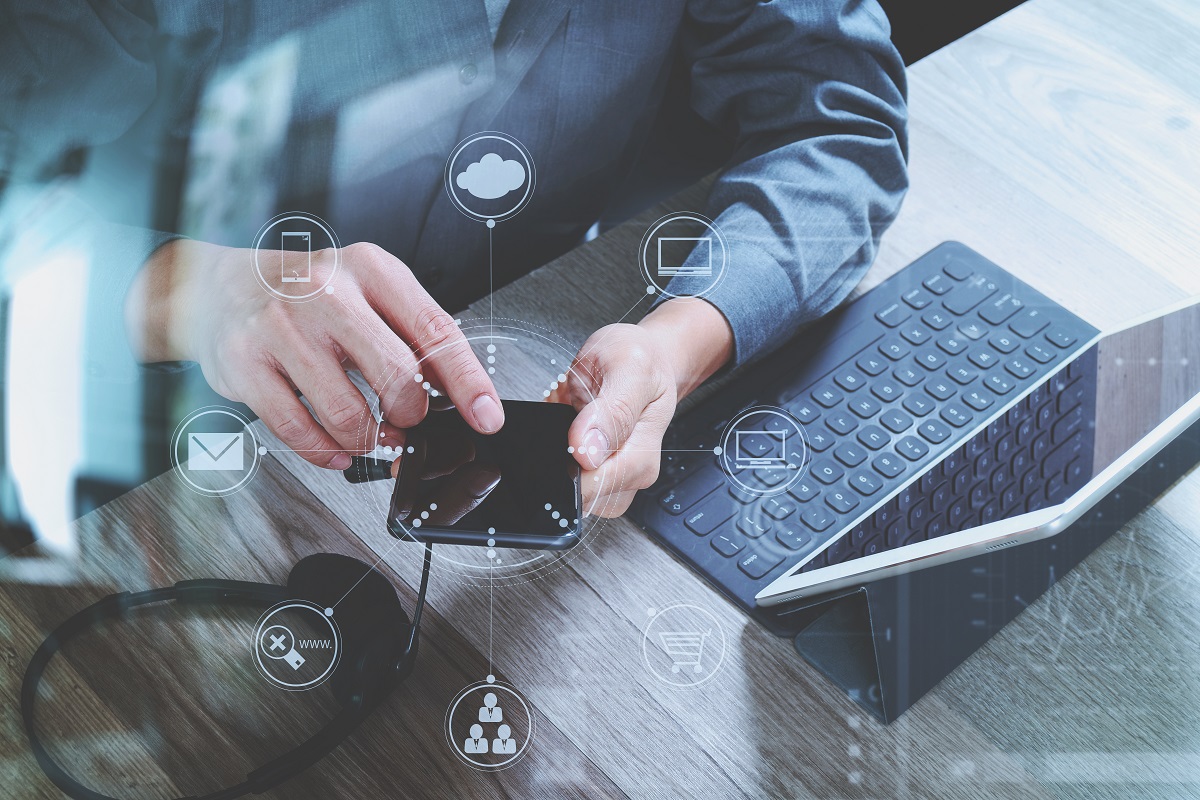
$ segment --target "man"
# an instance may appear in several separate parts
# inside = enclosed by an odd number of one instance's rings
[[[148,1],[134,4],[9,13],[4,35],[0,124],[13,144],[9,173],[36,177],[68,153],[95,152],[125,141],[123,168],[149,174],[150,203],[123,202],[112,216],[164,234],[96,224],[88,245],[112,314],[99,317],[90,360],[109,361],[125,346],[139,362],[196,362],[216,392],[249,405],[282,440],[316,466],[342,470],[361,446],[366,404],[344,372],[354,366],[370,377],[415,364],[414,346],[444,345],[424,370],[477,431],[494,433],[503,423],[503,409],[492,383],[447,314],[488,291],[487,238],[462,236],[463,217],[446,198],[441,180],[446,156],[463,136],[486,129],[519,137],[537,163],[537,191],[521,214],[495,228],[493,280],[499,286],[574,246],[646,163],[646,146],[670,109],[683,109],[718,140],[727,158],[704,208],[729,243],[729,275],[702,300],[667,299],[637,325],[615,324],[596,332],[581,349],[596,399],[588,405],[579,386],[565,386],[558,396],[580,407],[571,437],[588,486],[614,486],[605,513],[618,514],[656,477],[662,436],[680,399],[720,369],[756,358],[838,303],[867,269],[906,189],[904,72],[876,1],[620,0],[456,0],[339,4],[271,1],[224,5]],[[330,297],[307,303],[283,303],[255,285],[243,226],[291,208],[322,214],[346,243]],[[427,393],[417,384],[395,382],[381,399],[384,444],[397,445],[427,410]],[[282,124],[251,141],[241,134],[247,119],[267,130],[272,108],[283,104]],[[332,273],[332,255],[314,253],[314,282]],[[252,111],[235,125],[219,121],[238,102]],[[622,482],[586,479],[611,469]],[[268,202],[249,202],[268,183]],[[213,207],[234,209],[214,223]],[[228,182],[253,177],[242,192]],[[221,173],[222,157],[239,166]],[[129,344],[111,343],[120,328]]]

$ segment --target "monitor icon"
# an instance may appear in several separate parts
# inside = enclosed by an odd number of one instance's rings
[[[281,235],[281,270],[283,283],[309,283],[311,279],[311,233],[307,231],[299,232],[283,231]],[[289,265],[287,255],[290,251],[304,253],[306,257],[304,260],[295,260]]]
[[[786,429],[772,430],[735,430],[736,457],[735,461],[737,468],[773,469],[787,467],[786,449],[787,433]]]
[[[657,273],[659,277],[686,276],[710,277],[713,272],[713,248],[712,237],[657,237],[657,250],[658,256]],[[693,263],[685,266],[690,256]]]

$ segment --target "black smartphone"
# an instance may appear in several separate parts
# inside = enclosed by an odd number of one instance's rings
[[[432,412],[418,425],[408,430],[388,516],[389,533],[399,538],[422,542],[485,546],[493,539],[495,546],[537,549],[567,549],[579,540],[582,512],[580,467],[568,449],[568,430],[576,414],[572,406],[553,403],[504,400],[505,423],[501,430],[488,436],[475,432],[455,410]]]

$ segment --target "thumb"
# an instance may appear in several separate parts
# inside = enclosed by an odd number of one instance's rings
[[[603,375],[600,390],[596,397],[584,406],[574,421],[568,433],[569,444],[574,447],[576,459],[586,469],[596,469],[625,445],[646,408],[655,398],[654,383],[648,376],[625,369]]]

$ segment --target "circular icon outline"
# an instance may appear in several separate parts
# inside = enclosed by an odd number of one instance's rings
[[[640,243],[638,252],[639,266],[648,288],[655,290],[662,297],[676,299],[696,299],[705,297],[713,292],[725,277],[728,265],[728,248],[724,237],[714,222],[706,216],[695,212],[676,212],[663,216],[647,229]],[[673,293],[657,282],[649,265],[647,250],[656,233],[664,226],[672,222],[689,222],[701,223],[714,235],[720,247],[721,255],[720,268],[702,292],[683,294]]]
[[[743,410],[728,422],[721,436],[719,463],[728,480],[739,490],[757,497],[773,497],[784,493],[794,486],[805,476],[812,461],[812,450],[807,438],[805,427],[790,412],[776,406],[758,405]],[[740,479],[729,462],[731,449],[729,440],[741,422],[748,418],[760,414],[768,414],[782,418],[796,431],[803,445],[803,460],[788,479],[774,486],[766,487],[753,486]],[[736,442],[733,451],[736,453]]]
[[[170,457],[175,473],[193,490],[205,496],[214,497],[228,496],[244,488],[257,473],[261,463],[259,443],[248,419],[236,410],[222,406],[206,406],[191,413],[177,426],[170,440]],[[188,477],[186,469],[180,464],[178,453],[180,440],[188,426],[200,417],[219,414],[231,417],[242,423],[243,429],[250,436],[252,444],[252,459],[251,466],[245,470],[245,475],[235,484],[229,487],[218,489],[212,489],[201,486],[194,482]]]
[[[325,610],[308,601],[300,600],[290,600],[277,603],[261,615],[255,627],[254,646],[255,664],[261,674],[272,684],[288,691],[305,691],[315,688],[325,682],[333,673],[340,661],[343,651],[340,631],[331,615],[326,614]],[[268,671],[262,661],[262,641],[266,630],[271,627],[287,627],[282,625],[273,625],[264,627],[273,615],[290,608],[301,608],[315,614],[327,624],[333,636],[334,654],[326,668],[318,677],[300,684],[291,684],[279,679]]]
[[[475,682],[459,691],[447,710],[444,729],[448,745],[460,760],[472,767],[484,771],[498,771],[509,768],[523,758],[532,743],[534,734],[535,718],[529,705],[518,691],[507,683],[498,680],[486,681]],[[521,745],[511,757],[499,764],[485,764],[470,758],[457,744],[453,729],[454,714],[461,702],[471,693],[485,687],[490,691],[501,690],[513,696],[521,705],[524,710],[528,724],[528,729]]]
[[[652,675],[667,685],[674,687],[687,689],[696,688],[709,682],[722,670],[727,651],[728,643],[723,626],[712,612],[694,604],[678,602],[655,611],[644,630],[642,640],[642,654],[644,665]],[[650,634],[653,624],[670,612],[680,609],[687,609],[697,612],[708,619],[712,625],[711,629],[720,636],[720,654],[715,665],[697,680],[689,682],[677,682],[669,679],[653,666],[650,656],[651,649]],[[684,670],[673,667],[672,674],[684,674]],[[693,675],[701,672],[693,670]]]
[[[477,221],[488,223],[491,227],[496,223],[509,219],[525,208],[533,194],[536,178],[536,171],[532,155],[522,143],[511,135],[497,131],[482,131],[465,138],[455,146],[448,157],[444,172],[444,182],[447,193],[451,201],[458,210],[466,216]],[[468,146],[484,139],[493,139],[505,142],[516,150],[525,163],[527,177],[525,192],[513,207],[499,214],[489,215],[472,210],[458,195],[453,179],[454,165],[460,155]]]
[[[288,627],[281,624],[276,624],[270,626],[263,630],[262,637],[259,641],[259,647],[262,648],[264,644],[264,640],[269,634],[269,632],[277,628],[285,632],[288,636],[291,642],[289,649],[294,649],[296,638],[293,632]],[[264,650],[264,654],[269,658],[273,660],[280,660],[285,659],[288,651],[285,650],[283,654],[277,656],[270,653],[269,650]]]
[[[330,226],[319,217],[308,212],[298,211],[290,211],[278,214],[263,225],[255,236],[252,245],[252,259],[256,279],[261,287],[277,298],[287,302],[306,302],[328,292],[340,266],[340,242]],[[294,219],[299,219],[314,223],[321,228],[330,241],[333,252],[333,268],[323,283],[311,292],[301,295],[291,295],[275,289],[264,276],[258,260],[262,241],[272,227]]]

